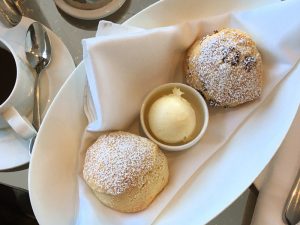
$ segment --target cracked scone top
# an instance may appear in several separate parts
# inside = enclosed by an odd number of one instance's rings
[[[255,43],[250,36],[240,30],[228,28],[215,33],[195,42],[188,51],[185,64],[186,80],[188,84],[201,92],[210,105],[214,106],[233,107],[243,103],[257,99],[261,95],[263,83],[262,72],[262,61],[261,56],[256,47]]]
[[[168,168],[166,158],[156,144],[145,138],[127,132],[119,131],[101,135],[95,143],[90,146],[87,151],[83,171],[83,177],[87,183],[94,192],[99,200],[106,205],[119,211],[126,212],[134,212],[139,211],[147,207],[150,203],[166,184],[168,180]]]

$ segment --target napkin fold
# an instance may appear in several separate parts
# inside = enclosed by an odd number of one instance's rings
[[[228,141],[241,125],[289,72],[300,56],[300,46],[298,42],[300,38],[300,21],[296,20],[300,7],[300,2],[291,0],[252,10],[239,12],[232,12],[214,17],[190,21],[173,26],[151,29],[147,30],[119,25],[104,21],[100,22],[96,38],[83,39],[84,59],[88,83],[88,91],[85,111],[89,120],[89,124],[83,137],[82,144],[79,154],[79,166],[78,179],[79,197],[77,219],[77,224],[151,224],[180,189],[201,165]],[[224,27],[231,27],[243,30],[251,35],[256,42],[263,58],[264,67],[265,85],[262,96],[259,100],[231,109],[210,109],[210,122],[206,133],[202,140],[191,149],[178,153],[171,153],[165,152],[168,158],[170,174],[170,181],[164,190],[147,209],[141,212],[132,214],[120,213],[106,207],[99,202],[82,179],[82,169],[86,148],[95,140],[101,132],[111,130],[126,130],[139,134],[138,116],[142,101],[149,91],[161,84],[172,81],[182,81],[184,76],[183,71],[183,61],[187,48],[198,38]]]
[[[264,176],[255,208],[251,225],[284,225],[282,218],[282,213],[289,193],[296,178],[297,174],[300,169],[300,141],[299,137],[300,127],[300,109],[299,107],[298,112],[288,133],[283,143],[268,166]]]
[[[88,130],[93,131],[99,131],[125,129],[129,126],[136,117],[138,113],[143,99],[148,92],[158,85],[172,81],[176,72],[181,64],[183,54],[186,49],[194,40],[198,32],[198,28],[190,24],[184,24],[177,26],[151,30],[146,30],[119,25],[104,21],[100,21],[98,28],[97,37],[91,39],[83,40],[85,62],[89,86],[94,104],[94,113],[96,116],[96,120],[89,124]]]

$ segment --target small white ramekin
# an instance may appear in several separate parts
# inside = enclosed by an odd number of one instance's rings
[[[151,91],[145,98],[140,111],[140,119],[142,128],[146,136],[158,145],[161,149],[171,151],[179,151],[187,149],[191,147],[197,143],[201,138],[204,134],[207,128],[209,119],[209,114],[207,105],[204,99],[198,91],[191,87],[182,83],[167,83],[156,88]],[[172,144],[165,143],[157,139],[152,133],[149,127],[148,120],[148,116],[149,110],[152,104],[159,98],[165,95],[171,94],[174,88],[179,88],[184,93],[182,97],[184,98],[189,102],[190,102],[194,109],[196,114],[196,122],[197,122],[195,131],[194,131],[192,139],[186,143]]]

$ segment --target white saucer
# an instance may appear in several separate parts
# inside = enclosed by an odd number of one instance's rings
[[[42,118],[44,117],[47,110],[52,101],[64,82],[74,69],[75,67],[73,60],[69,52],[63,43],[53,32],[48,29],[48,32],[52,46],[52,60],[48,68],[42,72],[40,81],[41,93],[41,100]],[[11,169],[29,162],[28,146],[28,142],[22,139],[9,128],[5,129],[0,129],[0,170]],[[25,37],[27,29],[32,22],[35,22],[29,18],[23,17],[22,21],[16,27],[8,29],[0,25],[0,37],[4,39],[12,45],[14,49],[17,49],[20,53],[21,58],[26,62],[24,50]]]
[[[54,0],[57,6],[66,13],[76,18],[86,20],[93,20],[105,17],[115,12],[123,5],[126,0],[112,0],[104,6],[100,8],[92,10],[85,10],[77,8],[74,7],[70,5],[63,0]]]

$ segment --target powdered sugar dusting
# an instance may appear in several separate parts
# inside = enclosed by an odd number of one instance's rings
[[[152,169],[155,159],[155,151],[157,147],[154,143],[147,139],[129,133],[118,131],[120,132],[114,132],[100,136],[94,144],[88,148],[86,155],[83,173],[86,180],[93,180],[98,191],[104,192],[108,194],[117,195],[122,193],[131,187],[140,186],[144,184],[143,176]]]
[[[187,64],[188,66],[186,75],[187,83],[203,93],[211,105],[218,106],[234,106],[249,101],[253,100],[260,96],[262,89],[262,70],[261,57],[255,46],[255,43],[245,34],[233,29],[225,29],[217,33],[206,37],[195,45],[200,45],[197,52],[193,49],[189,55],[188,53]]]

